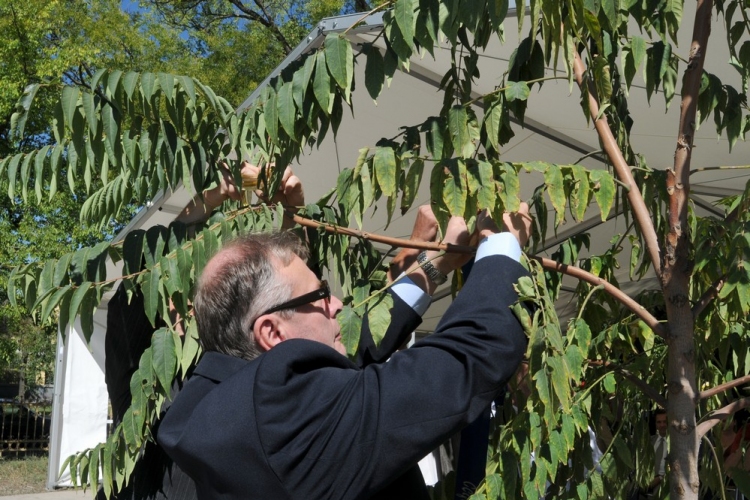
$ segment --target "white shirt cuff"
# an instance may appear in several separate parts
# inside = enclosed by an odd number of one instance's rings
[[[476,253],[475,262],[487,256],[496,255],[505,255],[520,263],[520,260],[522,251],[519,243],[515,236],[507,232],[504,232],[491,235],[481,240]]]
[[[396,294],[420,316],[426,312],[431,303],[431,297],[418,286],[407,276],[403,275],[391,286],[392,292]]]

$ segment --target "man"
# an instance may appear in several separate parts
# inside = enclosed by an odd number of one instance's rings
[[[160,426],[158,440],[174,460],[195,480],[200,499],[428,498],[416,462],[483,412],[515,371],[525,351],[526,337],[510,306],[518,299],[513,286],[526,272],[517,261],[529,234],[528,207],[524,205],[520,214],[505,217],[511,233],[497,234],[498,228],[484,212],[478,218],[479,245],[472,274],[433,334],[384,362],[416,324],[430,295],[447,274],[466,262],[465,255],[428,253],[418,256],[423,267],[398,280],[391,289],[394,300],[393,319],[382,345],[377,349],[364,328],[357,365],[345,357],[336,316],[343,306],[305,265],[302,245],[283,234],[250,236],[229,244],[208,262],[197,289],[194,305],[201,341],[206,352]],[[465,245],[470,239],[463,219],[454,217],[449,223],[444,242]],[[415,255],[402,253],[396,264],[408,269]]]
[[[663,482],[665,475],[665,465],[668,452],[667,429],[667,415],[666,410],[660,408],[655,411],[655,421],[656,433],[651,438],[651,442],[654,448],[655,458],[655,464],[654,477],[649,485],[648,491],[652,492]]]
[[[112,408],[114,427],[120,424],[131,403],[132,395],[130,389],[131,377],[138,367],[143,352],[150,346],[152,335],[156,329],[166,325],[161,318],[157,318],[156,328],[151,325],[145,312],[143,295],[137,286],[129,298],[126,287],[121,284],[108,304],[107,331],[105,338],[105,379]],[[120,500],[192,500],[197,498],[193,481],[175,465],[157,444],[149,441],[136,464],[128,484],[111,497]],[[213,209],[230,199],[237,201],[241,199],[243,193],[235,185],[230,172],[225,165],[220,165],[220,175],[216,186],[203,192],[203,197],[195,197],[175,220],[189,226],[207,221]],[[279,201],[290,206],[304,206],[304,195],[302,183],[288,167],[283,174],[279,189],[271,201]],[[260,168],[243,161],[241,172],[243,176],[258,178]],[[101,488],[96,499],[102,500],[107,498]],[[283,220],[282,227],[293,226],[292,220]],[[173,394],[179,391],[180,387],[176,385],[172,388]]]

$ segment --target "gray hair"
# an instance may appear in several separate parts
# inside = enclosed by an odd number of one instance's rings
[[[307,250],[298,237],[287,231],[243,236],[231,241],[211,259],[198,283],[194,301],[194,308],[200,340],[204,350],[214,351],[249,360],[256,358],[262,352],[256,344],[252,330],[254,319],[264,311],[289,299],[292,293],[292,284],[278,276],[278,264],[288,265],[295,255],[306,261],[308,255]],[[281,315],[291,315],[294,311],[280,311]]]

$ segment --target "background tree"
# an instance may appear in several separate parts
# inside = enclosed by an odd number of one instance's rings
[[[342,2],[313,2],[306,6],[294,5],[294,11],[275,6],[276,17],[260,24],[249,18],[226,16],[205,21],[201,12],[183,11],[179,21],[159,4],[133,3],[124,11],[120,1],[87,2],[78,0],[6,0],[0,3],[0,131],[0,158],[21,151],[31,151],[55,143],[50,126],[61,87],[66,84],[90,89],[95,71],[101,67],[125,70],[149,70],[198,75],[235,105],[239,104],[286,54],[277,43],[269,43],[269,29],[284,30],[289,38],[287,44],[296,44],[303,31],[323,16],[339,12]],[[56,259],[68,252],[111,239],[131,217],[139,205],[126,202],[122,211],[100,229],[80,222],[79,212],[87,196],[83,178],[79,180],[80,185],[73,193],[57,192],[56,186],[46,186],[41,192],[38,205],[20,203],[21,197],[0,201],[0,261],[4,266],[0,272],[0,285],[6,290],[8,273],[15,266]],[[25,352],[22,358],[51,360],[54,354],[55,329],[36,325],[34,316],[25,310],[26,304],[10,307],[5,292],[0,294],[0,321],[5,321],[0,369],[13,379],[9,372],[50,371],[51,365],[25,368],[17,353]],[[12,115],[28,84],[35,84],[34,105],[25,116],[23,137],[12,135]],[[25,345],[27,339],[41,339],[45,331],[50,338]],[[0,188],[7,193],[8,181],[2,180]],[[31,171],[28,177],[34,182],[36,171]]]
[[[366,66],[364,89],[375,99],[384,90],[384,83],[420,49],[431,53],[444,38],[453,62],[442,82],[443,106],[421,124],[405,127],[402,134],[362,149],[357,164],[341,173],[331,194],[299,210],[294,220],[321,229],[312,240],[312,255],[333,266],[348,297],[339,318],[348,350],[356,350],[361,316],[368,314],[375,336],[389,315],[381,257],[358,229],[345,229],[351,219],[361,227],[363,212],[381,200],[389,214],[411,206],[426,164],[430,164],[432,204],[443,225],[450,214],[464,215],[471,221],[478,208],[489,208],[496,216],[519,205],[519,173],[536,171],[545,181],[535,196],[537,243],[569,216],[580,222],[589,205],[597,206],[605,220],[616,200],[632,225],[604,254],[581,257],[589,241],[584,234],[563,243],[552,259],[530,258],[532,277],[517,284],[522,299],[539,305],[532,317],[516,308],[529,334],[529,395],[515,393],[516,413],[506,404],[503,423],[493,432],[488,475],[472,498],[623,497],[632,481],[644,487],[654,466],[644,412],[659,406],[667,407],[670,439],[669,498],[697,498],[701,488],[721,492],[725,478],[716,424],[750,402],[737,388],[749,381],[747,318],[749,306],[747,193],[721,201],[726,217],[698,217],[687,201],[694,128],[710,117],[732,147],[750,129],[746,95],[750,64],[748,5],[740,1],[698,0],[691,46],[681,57],[672,45],[682,25],[683,3],[679,0],[530,1],[516,4],[522,39],[495,91],[481,97],[484,113],[478,113],[472,93],[478,54],[501,32],[508,1],[397,0],[383,4],[385,49],[365,43],[356,54],[343,34],[329,34],[321,48],[302,56],[275,79],[251,107],[236,113],[228,101],[194,78],[165,74],[97,70],[86,88],[64,86],[52,117],[53,146],[0,160],[0,173],[8,179],[9,198],[34,202],[34,189],[49,189],[63,171],[83,183],[88,196],[80,217],[97,225],[107,224],[124,203],[142,204],[181,182],[198,195],[212,181],[218,161],[227,160],[239,183],[239,158],[252,156],[277,163],[260,186],[273,191],[284,168],[309,145],[336,133],[353,88],[354,62]],[[105,258],[121,261],[125,286],[141,285],[148,317],[165,316],[170,299],[185,318],[192,287],[207,259],[224,240],[249,228],[269,230],[296,207],[229,205],[190,242],[182,225],[129,233],[121,245],[101,244],[35,265],[16,268],[9,279],[9,298],[28,302],[45,318],[58,308],[61,327],[80,314],[84,333],[91,334],[93,309],[114,282],[102,273]],[[174,378],[184,374],[198,354],[194,321],[189,320],[183,342],[170,327],[157,331],[135,377],[132,407],[108,441],[69,460],[82,482],[97,481],[101,463],[105,490],[111,492],[126,481]],[[612,172],[538,162],[505,163],[499,155],[514,133],[510,115],[522,122],[531,88],[553,78],[565,78],[580,91],[582,113],[592,121]],[[677,95],[682,102],[674,165],[666,170],[653,170],[631,145],[627,92],[640,69],[644,72],[648,97],[660,90],[668,103]],[[713,9],[726,21],[731,64],[738,70],[739,89],[703,71]],[[577,316],[562,326],[553,307],[561,286],[561,273],[580,279]],[[616,286],[614,270],[627,265],[636,279],[652,271],[658,278],[659,290],[631,299]],[[20,138],[38,87],[31,86],[22,100],[11,133]],[[612,435],[597,468],[593,462],[588,428]],[[747,475],[736,469],[733,481],[747,493]],[[625,239],[633,242],[630,258],[621,257]],[[547,74],[545,67],[559,65],[566,74]],[[199,2],[214,9],[228,4]]]

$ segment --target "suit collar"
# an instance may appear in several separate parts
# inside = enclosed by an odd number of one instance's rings
[[[194,374],[210,379],[218,383],[222,382],[236,373],[240,370],[248,365],[250,361],[213,351],[207,351],[202,357],[195,369]]]

